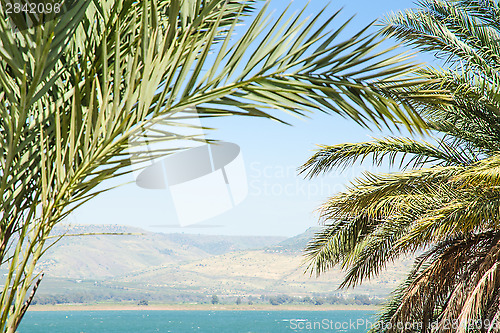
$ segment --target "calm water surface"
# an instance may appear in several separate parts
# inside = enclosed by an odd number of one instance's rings
[[[366,332],[366,324],[373,322],[374,311],[67,311],[27,312],[19,329],[19,333],[86,333],[169,332],[182,333],[186,332],[221,333],[266,333],[317,332],[346,332],[351,333]]]

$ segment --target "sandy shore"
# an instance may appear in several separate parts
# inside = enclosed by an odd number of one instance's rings
[[[222,305],[200,304],[168,304],[141,306],[126,304],[95,304],[83,305],[79,304],[75,305],[66,304],[62,305],[34,305],[29,307],[29,311],[135,311],[140,310],[177,311],[181,310],[204,311],[289,311],[327,311],[350,310],[379,310],[380,308],[376,306],[340,305],[323,305],[319,306],[299,305],[282,305],[276,306],[264,304],[248,305]]]

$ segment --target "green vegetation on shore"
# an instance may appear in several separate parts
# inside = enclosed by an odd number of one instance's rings
[[[122,302],[118,303],[100,302],[102,303],[80,304],[67,304],[45,305],[34,305],[30,307],[30,311],[126,311],[130,310],[134,311],[141,310],[153,311],[157,310],[162,311],[326,311],[359,310],[364,311],[369,310],[376,311],[380,311],[380,306],[368,305],[334,305],[324,304],[320,306],[316,306],[299,304],[291,304],[276,306],[268,304],[243,304],[239,305],[231,304],[224,304],[220,305],[187,303],[183,304],[157,303],[152,303],[147,306],[142,305],[138,305],[134,302]]]
[[[162,295],[135,293],[112,294],[105,295],[90,292],[86,293],[54,294],[37,296],[32,303],[34,305],[83,305],[102,304],[125,305],[145,305],[159,304],[182,305],[191,304],[206,305],[210,304],[215,305],[253,305],[257,306],[266,305],[279,306],[283,305],[306,306],[338,305],[355,306],[379,306],[386,300],[382,298],[370,297],[368,295],[340,296],[324,295],[304,296],[291,296],[284,294],[269,296],[265,295],[257,296],[230,296],[208,295],[185,294],[177,295]]]

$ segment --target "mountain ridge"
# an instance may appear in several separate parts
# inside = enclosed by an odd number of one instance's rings
[[[93,294],[98,298],[117,293],[131,297],[165,297],[169,298],[190,295],[224,295],[234,297],[238,295],[275,295],[284,294],[304,297],[310,295],[360,294],[383,298],[403,279],[411,264],[411,259],[404,258],[389,266],[378,278],[364,283],[355,290],[339,291],[338,287],[345,273],[336,268],[317,278],[305,273],[303,248],[319,228],[310,228],[303,233],[290,238],[270,236],[219,236],[173,233],[169,234],[149,232],[136,228],[117,225],[88,226],[76,225],[69,229],[63,225],[55,232],[82,233],[96,232],[117,233],[137,233],[141,235],[123,235],[117,236],[99,235],[75,237],[64,237],[48,251],[37,268],[45,272],[45,277],[39,292],[42,296],[52,294]]]

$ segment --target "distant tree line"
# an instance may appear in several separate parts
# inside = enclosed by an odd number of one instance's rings
[[[113,303],[128,302],[144,305],[153,302],[160,303],[181,304],[186,303],[209,304],[234,304],[238,305],[267,304],[275,305],[290,304],[300,304],[321,305],[325,304],[336,305],[380,305],[386,300],[368,295],[355,295],[351,296],[333,295],[290,296],[286,294],[253,296],[230,296],[213,294],[211,295],[188,293],[177,294],[155,293],[144,293],[132,292],[124,290],[117,290],[104,293],[80,292],[60,294],[38,294],[34,299],[33,304],[45,305],[66,304],[83,304],[99,302],[109,302]]]
[[[321,305],[325,304],[338,305],[378,305],[382,304],[385,300],[381,298],[371,297],[367,295],[357,295],[345,297],[343,296],[314,296],[294,297],[283,294],[280,295],[268,297],[268,300],[271,305],[292,304],[302,304]]]

